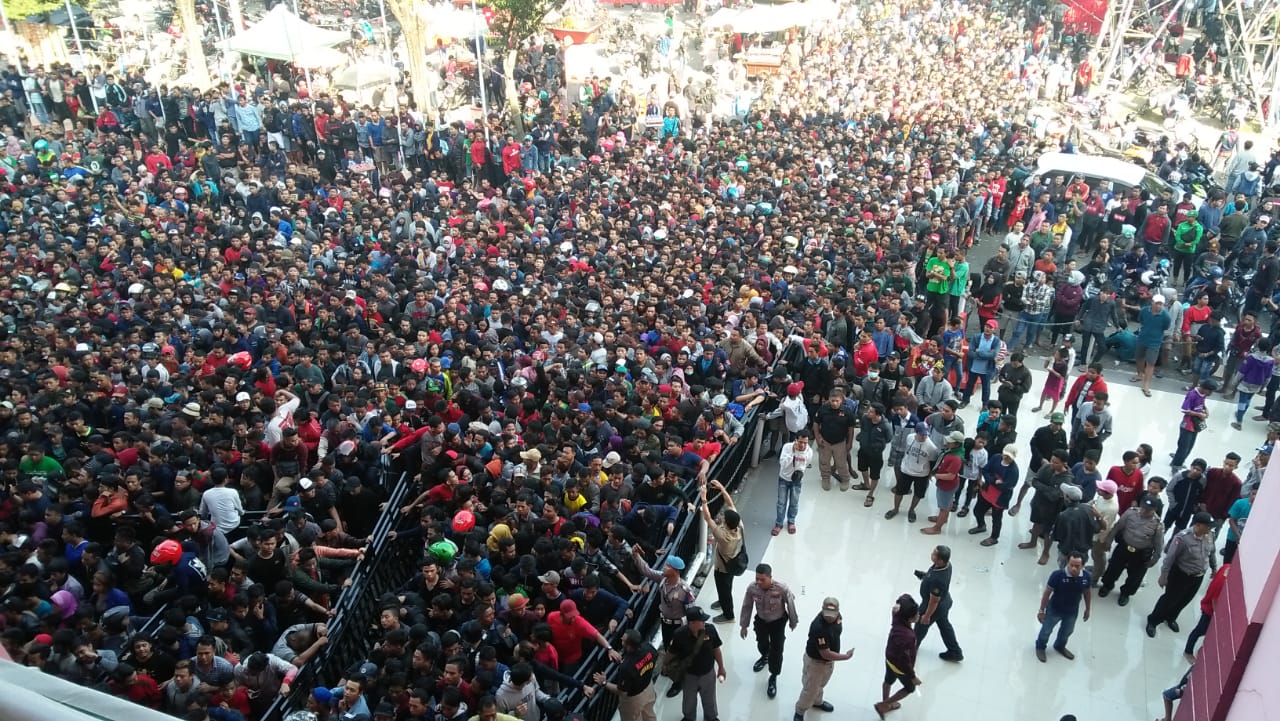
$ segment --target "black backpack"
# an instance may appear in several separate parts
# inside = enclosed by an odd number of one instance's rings
[[[739,552],[733,558],[728,558],[722,555],[721,558],[725,567],[725,572],[735,577],[743,575],[749,567],[749,556],[746,549],[744,536]]]

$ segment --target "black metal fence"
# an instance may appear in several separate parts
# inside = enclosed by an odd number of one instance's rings
[[[357,563],[350,587],[343,591],[335,607],[337,613],[328,626],[330,640],[325,649],[302,668],[289,696],[278,699],[263,716],[264,721],[280,721],[288,712],[305,707],[306,696],[315,685],[336,683],[346,669],[367,656],[381,596],[402,586],[416,571],[422,550],[409,539],[389,537],[399,521],[399,511],[411,489],[408,474],[384,468],[384,485],[389,491],[386,507],[373,532],[373,540],[364,558]],[[720,480],[728,491],[732,491],[750,471],[755,457],[758,425],[764,421],[753,408],[743,416],[744,431],[739,442],[725,449],[708,470],[708,477]],[[633,594],[628,603],[632,612],[609,638],[615,641],[625,629],[636,628],[647,638],[658,626],[658,591],[655,584],[647,584],[648,590]],[[699,510],[682,509],[674,532],[663,549],[670,554],[692,559],[698,555],[702,541]],[[564,704],[589,721],[608,721],[617,712],[618,698],[602,689],[589,698],[574,688],[561,693]],[[594,646],[576,671],[575,678],[589,684],[595,672],[603,672],[612,680],[614,671],[603,649]],[[798,344],[790,344],[774,363],[793,366],[803,354]],[[689,480],[682,488],[686,499],[698,503],[696,480]],[[710,501],[713,512],[717,512],[722,501],[717,498]],[[685,572],[695,574],[700,570],[691,566]]]
[[[334,608],[336,613],[327,625],[329,641],[322,651],[301,668],[289,696],[277,699],[263,716],[264,721],[278,721],[291,711],[304,708],[307,696],[316,685],[335,685],[347,668],[364,659],[369,651],[370,630],[376,622],[382,596],[400,587],[418,567],[422,550],[414,545],[414,537],[390,537],[399,520],[399,511],[412,489],[408,474],[384,466],[383,483],[388,492],[385,507],[371,535],[373,539],[351,574],[351,585],[341,593]]]

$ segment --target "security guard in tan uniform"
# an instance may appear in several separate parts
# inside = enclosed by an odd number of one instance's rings
[[[753,670],[758,673],[767,665],[770,673],[767,688],[767,695],[771,699],[776,696],[776,679],[781,670],[783,650],[787,626],[793,631],[799,623],[794,601],[794,595],[787,586],[773,579],[771,565],[762,563],[757,565],[755,572],[755,581],[746,589],[740,616],[740,634],[742,638],[747,638],[749,621],[754,606],[754,629],[760,658],[754,663]]]
[[[834,711],[833,705],[823,699],[823,690],[831,676],[835,662],[850,659],[855,651],[851,648],[848,652],[840,653],[840,637],[842,629],[839,600],[828,596],[823,602],[821,613],[811,622],[806,645],[802,677],[802,688],[795,706],[793,721],[804,721],[804,713],[811,708],[830,713]]]

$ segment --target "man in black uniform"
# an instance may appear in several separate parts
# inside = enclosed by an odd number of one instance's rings
[[[821,612],[810,624],[806,645],[802,677],[802,688],[795,706],[793,721],[804,721],[804,712],[811,708],[827,712],[834,711],[833,705],[823,699],[823,690],[832,675],[834,662],[851,659],[854,651],[840,653],[840,637],[842,629],[842,620],[839,609],[839,600],[833,597],[829,597],[824,600]]]
[[[849,451],[851,447],[857,418],[845,405],[845,392],[841,389],[837,388],[813,416],[813,426],[814,436],[818,442],[818,455],[821,485],[824,491],[831,490],[831,479],[834,474],[840,484],[841,491],[849,491],[852,475],[849,465]]]
[[[722,642],[715,627],[706,623],[710,618],[699,606],[689,606],[686,611],[686,623],[673,634],[670,647],[672,654],[688,659],[683,682],[682,718],[688,720],[696,719],[699,697],[702,701],[703,717],[706,721],[719,720],[716,691],[717,681],[723,681],[727,676],[721,649]]]
[[[607,682],[605,674],[595,673],[594,681],[619,697],[619,711],[622,721],[656,721],[655,709],[656,693],[653,687],[653,675],[657,653],[655,649],[644,641],[640,633],[634,629],[627,629],[622,638],[623,656],[615,682]]]
[[[950,564],[951,551],[948,546],[938,545],[931,554],[931,567],[926,571],[916,571],[916,576],[921,580],[920,593],[922,599],[920,604],[921,614],[915,626],[918,647],[924,639],[932,625],[937,625],[942,636],[946,649],[939,657],[944,660],[957,662],[963,660],[963,655],[955,636],[954,629],[949,620],[949,614],[952,604],[952,598],[949,591],[952,575],[952,568]]]

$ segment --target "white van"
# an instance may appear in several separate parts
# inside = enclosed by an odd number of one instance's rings
[[[1049,152],[1039,157],[1031,179],[1038,179],[1043,176],[1065,175],[1068,185],[1075,179],[1082,179],[1092,188],[1096,188],[1100,181],[1111,181],[1114,193],[1126,192],[1131,188],[1137,187],[1148,191],[1154,198],[1170,190],[1176,198],[1181,191],[1143,167],[1121,159],[1104,156]],[[1191,194],[1191,201],[1198,210],[1204,198]]]

